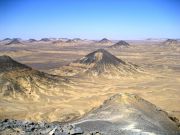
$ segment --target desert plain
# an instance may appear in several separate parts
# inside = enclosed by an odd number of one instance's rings
[[[13,60],[26,65],[44,73],[62,77],[64,81],[57,88],[53,86],[49,88],[45,85],[40,88],[39,92],[32,92],[30,96],[25,97],[14,94],[15,95],[7,96],[1,95],[0,100],[0,118],[2,119],[6,118],[22,120],[42,121],[53,122],[53,121],[66,122],[77,120],[101,105],[107,99],[115,94],[124,93],[130,93],[135,94],[152,103],[176,118],[180,119],[180,43],[170,43],[164,39],[148,40],[125,40],[130,45],[117,48],[109,47],[118,42],[117,40],[100,42],[93,40],[77,40],[69,42],[65,41],[58,42],[54,39],[46,41],[37,41],[31,42],[23,40],[21,43],[17,43],[7,44],[8,41],[0,41],[0,54],[1,56],[5,55],[10,56]],[[119,74],[106,72],[102,72],[100,75],[84,74],[81,70],[81,65],[75,64],[73,65],[72,63],[82,59],[90,53],[102,49],[113,55],[119,59],[136,66],[138,71],[134,73],[123,71]],[[22,81],[23,86],[31,87],[29,85]],[[103,54],[98,54],[98,59],[102,57]]]

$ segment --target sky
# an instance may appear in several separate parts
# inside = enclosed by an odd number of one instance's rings
[[[109,39],[135,39],[158,38],[180,38],[180,0],[0,0],[0,39],[7,38],[19,38],[26,39],[33,38],[38,39],[46,37],[53,38],[71,38],[94,39],[108,38]]]

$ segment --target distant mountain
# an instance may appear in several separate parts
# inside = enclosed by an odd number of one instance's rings
[[[74,75],[83,74],[86,76],[92,75],[93,76],[100,76],[98,75],[105,76],[119,76],[119,77],[128,75],[129,74],[138,73],[139,71],[139,67],[135,65],[124,61],[116,57],[107,51],[103,49],[99,49],[89,54],[82,58],[71,63],[63,68],[60,69],[60,71],[62,70],[61,74],[62,73],[66,75]],[[53,72],[57,73],[59,72],[58,69]]]
[[[108,47],[109,48],[117,49],[120,48],[129,47],[131,45],[125,41],[122,40],[118,42],[113,45]]]
[[[54,44],[60,44],[66,42],[62,40],[57,40],[52,42]]]
[[[76,43],[78,41],[71,39],[70,39],[65,42],[67,43]]]
[[[35,39],[30,39],[27,41],[32,42],[37,42],[37,40]]]
[[[11,40],[9,40],[11,41],[4,45],[18,44],[22,44],[23,43],[19,40],[21,39],[15,38]]]
[[[172,120],[170,116],[165,112],[158,108],[154,105],[138,96],[137,95],[125,93],[126,94],[117,94],[113,96],[107,100],[99,107],[93,110],[79,120],[75,121],[73,124],[80,127],[85,131],[97,131],[105,134],[106,135],[122,135],[120,134],[129,135],[133,134],[137,135],[142,134],[142,135],[159,134],[164,134],[175,135],[180,133],[180,129],[178,127],[176,122]]]
[[[106,38],[104,38],[99,41],[97,42],[100,43],[104,44],[113,43],[111,41]]]
[[[43,38],[39,41],[45,41],[43,42],[52,41],[48,38]]]
[[[79,38],[75,38],[72,40],[77,42],[82,40]]]
[[[10,41],[12,39],[10,38],[6,38],[1,41]]]
[[[9,57],[10,56],[2,55],[4,56],[0,56],[0,96],[2,96],[1,98],[5,96],[12,97],[12,98],[25,97],[30,97],[34,98],[41,97],[41,92],[46,90],[47,91],[51,89],[51,87],[60,89],[64,86],[63,85],[67,80],[67,79],[60,77],[41,72],[33,69],[32,68],[18,62]]]
[[[83,41],[79,38],[73,38],[75,39],[70,39],[65,42],[67,43],[77,43],[81,41]]]
[[[178,40],[174,39],[168,39],[163,43],[166,45],[174,45],[178,44]]]

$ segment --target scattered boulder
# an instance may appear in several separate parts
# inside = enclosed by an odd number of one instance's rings
[[[9,134],[16,133],[18,131],[19,134],[24,133],[22,134],[31,135],[33,134],[38,135],[40,134],[45,135],[80,135],[84,133],[84,131],[79,127],[77,127],[73,125],[65,125],[63,126],[57,123],[52,123],[40,122],[40,123],[29,121],[24,121],[9,119],[5,119],[0,121],[0,134]],[[18,129],[17,131],[14,129]]]

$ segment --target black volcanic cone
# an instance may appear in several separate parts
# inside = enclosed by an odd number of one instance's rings
[[[125,62],[119,59],[107,51],[103,49],[99,49],[87,55],[81,59],[80,58],[80,63],[87,64],[91,64],[93,63],[106,65],[107,64],[116,65],[121,64],[119,63],[125,64]]]
[[[27,40],[30,42],[36,42],[38,40],[32,39]]]
[[[113,45],[108,48],[116,48],[129,47],[130,46],[129,43],[126,42],[122,40]]]
[[[1,41],[7,41],[12,40],[10,38],[6,38]]]
[[[119,76],[127,74],[138,73],[138,67],[135,65],[124,61],[116,57],[107,51],[103,49],[99,49],[87,55],[79,60],[75,61],[74,63],[78,64],[84,68],[85,67],[86,67],[86,71],[85,72],[89,74],[92,74],[96,76],[101,74],[102,75],[114,75]]]
[[[106,38],[104,38],[97,43],[111,43],[111,41]]]

